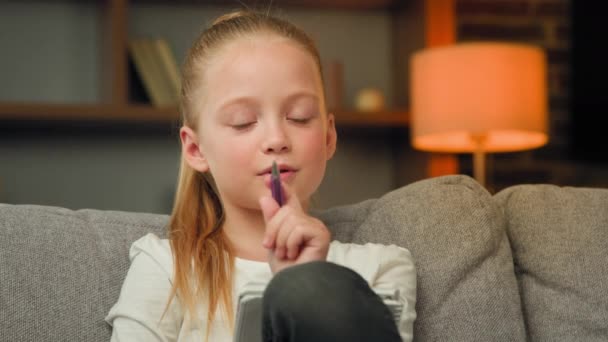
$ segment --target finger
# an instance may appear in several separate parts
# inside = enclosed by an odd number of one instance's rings
[[[260,207],[262,211],[266,227],[264,238],[262,242],[263,246],[267,248],[273,248],[277,227],[276,220],[272,220],[277,216],[277,213],[280,208],[277,202],[271,197],[267,196],[262,196],[259,200]]]
[[[296,226],[290,233],[288,237],[286,242],[287,258],[291,260],[295,260],[300,254],[301,246],[305,243],[306,239],[306,235],[303,229],[298,228],[301,226]]]
[[[302,210],[302,206],[300,201],[292,186],[284,182],[281,182],[285,199],[284,201],[284,205],[288,205],[297,209]]]
[[[265,221],[267,224],[280,208],[278,204],[272,197],[268,196],[263,196],[259,198],[259,204]]]
[[[266,227],[262,244],[267,248],[276,248],[276,238],[278,233],[282,226],[285,219],[290,216],[293,209],[291,208],[278,208],[278,204],[274,202],[277,206],[277,210],[274,214],[266,223]]]
[[[287,238],[293,229],[297,220],[293,213],[289,213],[278,225],[279,225],[275,241],[275,253],[278,259],[282,259],[286,256],[287,252],[286,247]],[[292,211],[294,209],[288,208],[284,208],[283,211],[286,212]]]

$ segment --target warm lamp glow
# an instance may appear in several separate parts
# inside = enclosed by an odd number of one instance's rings
[[[535,47],[502,43],[466,43],[425,50],[414,55],[412,61],[412,137],[414,147],[422,150],[448,152],[473,152],[476,148],[474,135],[485,135],[484,150],[488,152],[509,152],[539,147],[547,143],[546,63],[543,51]]]
[[[475,152],[480,154],[482,161],[484,152],[506,152],[537,148],[547,143],[547,117],[546,62],[544,52],[539,48],[526,45],[505,43],[464,43],[428,49],[415,53],[411,61],[412,76],[411,81],[411,136],[413,147],[423,150],[442,152]]]

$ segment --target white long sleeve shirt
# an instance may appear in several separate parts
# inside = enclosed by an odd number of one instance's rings
[[[172,284],[173,270],[173,260],[169,241],[149,233],[132,244],[129,254],[131,265],[123,284],[119,298],[106,317],[106,321],[113,326],[112,341],[204,341],[207,318],[204,304],[199,308],[200,316],[195,324],[191,324],[189,315],[183,313],[178,300],[174,298],[161,322],[160,318],[165,310]],[[327,261],[348,267],[361,275],[373,289],[390,288],[398,288],[404,306],[398,325],[403,341],[412,341],[413,323],[415,319],[416,275],[413,260],[408,250],[394,245],[367,244],[363,245],[341,243],[333,240],[330,245]],[[268,283],[273,276],[268,263],[243,259],[235,257],[235,268],[233,294],[234,311],[235,313],[239,293],[248,282]],[[209,332],[209,341],[228,342],[233,341],[233,334],[223,316],[223,312],[218,310]]]

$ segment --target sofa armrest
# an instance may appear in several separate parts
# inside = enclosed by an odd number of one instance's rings
[[[495,195],[496,200],[503,206],[507,220],[507,230],[513,252],[527,330],[530,341],[605,341],[608,335],[608,189],[561,187],[550,185],[518,185],[506,189]]]

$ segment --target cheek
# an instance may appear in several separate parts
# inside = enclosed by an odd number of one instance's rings
[[[254,158],[255,154],[251,148],[236,146],[234,150],[231,153],[231,167],[235,174],[234,177],[244,176],[248,177],[253,170],[255,166]]]
[[[322,129],[318,132],[315,132],[306,136],[305,141],[300,142],[301,153],[300,154],[300,161],[307,165],[305,181],[301,185],[300,192],[301,196],[308,198],[318,189],[325,173],[326,163],[325,135]]]
[[[300,162],[307,166],[306,169],[306,177],[304,177],[306,185],[304,189],[301,189],[301,195],[307,197],[311,196],[320,184],[325,173],[326,161],[325,135],[322,129],[317,132],[311,132],[304,137],[299,142],[299,147],[300,151],[299,156]]]
[[[218,160],[228,163],[232,168],[239,168],[243,166],[250,165],[252,157],[256,155],[254,153],[255,147],[254,143],[251,139],[241,138],[236,138],[232,137],[231,139],[223,139],[222,144],[218,144],[218,152],[217,156]]]
[[[244,136],[238,137],[236,136],[224,135],[216,133],[208,146],[208,156],[210,160],[215,166],[217,171],[226,172],[226,168],[233,169],[238,169],[245,165],[249,165],[251,162],[251,158],[255,155],[253,152],[255,146],[251,139]]]
[[[317,130],[308,134],[303,138],[306,142],[302,144],[305,153],[308,159],[315,160],[321,159],[325,160],[325,133],[321,130]]]

